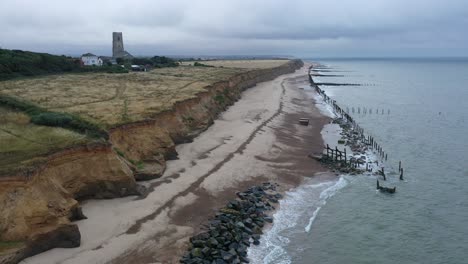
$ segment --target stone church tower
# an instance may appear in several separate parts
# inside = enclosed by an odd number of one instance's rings
[[[113,58],[133,58],[133,56],[124,50],[124,48],[122,32],[113,32],[113,45],[112,52]]]

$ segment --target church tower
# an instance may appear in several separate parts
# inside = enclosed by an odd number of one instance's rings
[[[122,33],[123,32],[113,32],[113,46],[112,53],[114,58],[117,58],[122,57],[125,55],[123,42]]]

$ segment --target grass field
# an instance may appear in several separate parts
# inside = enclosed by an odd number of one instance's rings
[[[87,142],[88,140],[85,136],[62,128],[42,126],[31,124],[28,116],[24,114],[0,108],[0,174],[16,169],[32,167],[37,162],[41,162],[41,157],[51,152],[59,150],[74,145]]]
[[[232,68],[251,69],[261,69],[277,67],[286,63],[289,60],[282,60],[276,59],[278,60],[222,60],[204,61],[200,61],[201,64],[208,65],[218,67]],[[196,61],[189,61],[187,62],[183,62],[183,65],[193,65]]]
[[[247,70],[238,68],[221,68],[182,66],[181,67],[156,69],[149,72],[135,72],[119,75],[102,73],[80,74],[66,74],[0,82],[0,93],[20,98],[34,103],[49,110],[77,114],[90,121],[105,127],[146,119],[159,112],[170,109],[175,102],[182,101],[193,97],[207,86]]]
[[[204,67],[184,66],[156,69],[149,72],[133,72],[125,74],[90,73],[53,75],[4,81],[0,81],[0,95],[4,95],[17,98],[46,111],[71,113],[104,129],[120,124],[144,120],[172,107],[174,103],[195,97],[200,92],[204,91],[205,87],[219,81],[225,80],[234,75],[254,69],[275,67],[284,64],[288,60],[264,60],[242,61],[215,61],[203,62],[216,67]],[[0,107],[0,174],[16,169],[32,167],[43,160],[46,154],[71,146],[87,142],[91,140],[82,134],[63,128],[37,125],[31,123],[30,115],[5,109]]]

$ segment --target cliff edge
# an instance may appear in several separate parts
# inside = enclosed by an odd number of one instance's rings
[[[109,139],[105,142],[94,142],[68,148],[46,156],[44,161],[33,170],[0,177],[0,263],[16,263],[29,256],[57,247],[76,247],[80,245],[80,233],[73,221],[85,218],[86,212],[82,213],[78,201],[91,198],[105,199],[140,194],[140,189],[135,181],[157,178],[161,176],[165,170],[166,160],[178,158],[175,146],[179,143],[188,142],[210,126],[219,114],[239,99],[242,91],[260,82],[271,80],[280,75],[290,73],[303,66],[302,60],[292,60],[280,66],[267,69],[256,69],[236,74],[225,80],[216,82],[206,87],[204,91],[189,99],[177,102],[169,109],[153,115],[141,121],[116,125],[108,128]]]

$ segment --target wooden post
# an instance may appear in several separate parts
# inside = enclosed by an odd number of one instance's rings
[[[344,153],[345,165],[347,161],[346,147],[344,149]]]
[[[336,145],[335,150],[335,155],[336,153],[335,158],[336,162],[338,159],[338,149]]]
[[[401,161],[399,161],[399,168],[398,170],[400,173],[401,169]]]
[[[327,150],[327,158],[329,158],[329,146],[328,143],[326,148]]]
[[[403,168],[401,168],[400,177],[400,178],[398,179],[403,180]]]

